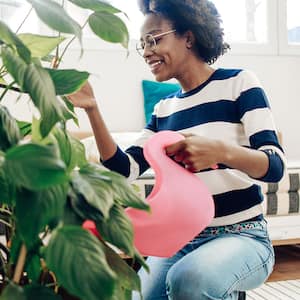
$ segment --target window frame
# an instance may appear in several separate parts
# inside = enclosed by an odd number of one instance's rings
[[[233,42],[229,42],[231,49],[229,53],[233,55],[278,55],[278,20],[277,22],[278,9],[277,0],[266,0],[267,10],[267,37],[268,41],[265,43],[238,42],[240,43]],[[96,37],[84,37],[83,41],[85,49],[90,50],[97,50],[122,51],[123,48],[119,45],[108,43],[100,40]],[[135,46],[138,39],[136,38],[131,38],[129,44],[129,52],[135,51]],[[74,43],[71,47],[73,49],[78,49],[79,47],[78,43]],[[97,41],[95,44],[95,39]]]
[[[272,0],[266,0],[267,10],[267,16],[266,14],[267,22],[267,39],[268,39],[266,43],[261,43],[241,42],[237,43],[233,42],[229,42],[231,47],[230,54],[243,55],[277,55],[278,33],[277,11],[278,7],[276,1]]]
[[[231,47],[230,55],[296,55],[300,55],[300,44],[288,44],[287,17],[287,0],[267,0],[267,35],[268,41],[265,43],[229,42]],[[85,49],[88,50],[112,51],[127,52],[120,44],[114,44],[103,41],[95,35],[93,36],[83,37],[83,44]],[[38,25],[38,33],[50,33],[49,28],[39,20]],[[135,51],[135,46],[138,38],[131,38],[129,42],[129,52]],[[78,41],[71,44],[70,49],[79,50],[80,48]],[[68,11],[67,6],[66,9]]]
[[[293,55],[299,56],[300,54],[300,43],[298,44],[289,44],[288,41],[287,19],[287,0],[277,0],[278,2],[278,14],[278,25],[279,23],[278,41],[279,55]]]

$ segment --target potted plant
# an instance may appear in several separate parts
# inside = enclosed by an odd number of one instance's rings
[[[83,300],[130,299],[132,290],[140,290],[140,281],[134,270],[111,248],[112,244],[146,268],[145,262],[133,245],[133,232],[131,223],[124,212],[123,207],[128,206],[148,210],[148,205],[143,202],[123,177],[86,160],[84,148],[80,141],[71,136],[66,129],[66,122],[71,119],[77,121],[73,108],[65,96],[78,90],[89,77],[89,73],[71,69],[57,69],[69,44],[60,52],[58,47],[75,37],[81,42],[82,27],[66,13],[62,5],[52,0],[27,0],[43,22],[58,32],[57,36],[45,36],[29,34],[17,34],[0,20],[0,52],[2,64],[0,71],[0,213],[0,222],[5,225],[7,244],[1,243],[0,270],[1,300],[61,299],[61,287],[69,293]],[[67,0],[83,9],[90,11],[87,22],[96,35],[109,42],[120,43],[127,49],[128,43],[128,32],[126,26],[117,14],[122,12],[106,2],[98,0]],[[39,113],[32,116],[32,122],[17,121],[1,102],[7,95],[8,90],[18,94],[27,94]],[[98,238],[82,227],[82,222],[87,219],[94,221],[100,234]],[[62,35],[69,34],[69,38]]]

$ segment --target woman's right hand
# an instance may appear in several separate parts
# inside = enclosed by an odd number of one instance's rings
[[[81,89],[73,94],[68,95],[67,97],[73,104],[76,107],[82,108],[86,110],[89,110],[96,107],[97,105],[93,90],[89,82],[87,81],[81,88]]]

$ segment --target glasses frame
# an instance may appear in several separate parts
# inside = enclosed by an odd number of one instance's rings
[[[137,42],[136,45],[136,50],[139,55],[143,57],[146,47],[152,51],[155,51],[157,47],[157,45],[156,38],[160,37],[176,32],[176,29],[174,29],[154,35],[150,34],[146,34],[143,40],[143,42],[141,41]],[[146,40],[147,38],[151,38],[151,40],[153,43],[153,45],[152,45],[148,42],[147,44]],[[142,43],[144,43],[144,47],[143,49]]]

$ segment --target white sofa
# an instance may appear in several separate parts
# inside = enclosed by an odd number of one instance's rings
[[[300,167],[298,168],[288,168],[282,180],[278,183],[264,183],[258,182],[261,184],[264,197],[263,206],[265,217],[268,223],[269,231],[271,239],[274,245],[291,244],[300,243]],[[149,171],[144,174],[133,183],[139,187],[141,197],[145,198],[151,191],[155,182],[153,172]],[[126,149],[138,137],[138,132],[123,132],[119,133],[112,133],[115,140],[122,149]],[[82,141],[85,146],[87,156],[90,161],[99,162],[99,157],[96,145],[93,137],[83,138]],[[84,134],[80,137],[84,137],[88,134]]]

